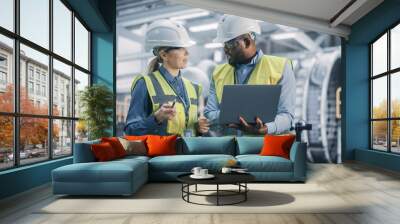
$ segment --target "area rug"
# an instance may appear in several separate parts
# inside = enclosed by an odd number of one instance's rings
[[[134,195],[130,197],[86,197],[68,196],[56,197],[55,200],[39,208],[35,213],[78,214],[97,214],[154,213],[360,213],[360,205],[347,202],[333,193],[318,185],[314,184],[286,184],[276,183],[268,184],[263,183],[248,184],[249,189],[247,201],[236,205],[216,206],[208,206],[192,204],[183,201],[181,195],[181,185],[176,183],[151,183],[145,185]],[[214,204],[216,201],[215,196],[191,196],[191,200],[198,203]],[[214,185],[201,185],[197,190],[209,190],[216,189]],[[223,198],[222,202],[227,203],[241,199],[234,196]],[[228,186],[223,189],[229,189],[234,188]]]

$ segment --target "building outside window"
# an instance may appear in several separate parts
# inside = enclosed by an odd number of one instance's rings
[[[41,76],[42,78],[42,82],[46,82],[46,74],[44,73],[43,72]]]
[[[0,68],[0,93],[3,92],[5,92],[7,88],[7,74],[4,70],[3,72]]]
[[[34,78],[34,74],[33,67],[31,66],[29,66],[29,72],[28,70],[29,78],[29,79],[33,80]]]
[[[5,90],[7,83],[7,57],[5,55],[1,54],[0,55],[0,91],[5,91]]]
[[[3,68],[7,67],[7,59],[5,55],[0,55],[0,67],[4,67]]]
[[[58,102],[58,89],[55,89],[53,95],[54,93],[54,102],[52,103],[57,104]]]
[[[45,98],[46,94],[46,86],[43,86],[42,84],[42,96],[44,96]]]
[[[34,94],[34,85],[32,81],[29,81],[28,84],[28,93],[30,94]]]
[[[374,150],[396,153],[400,153],[400,93],[399,89],[400,83],[400,24],[397,25],[389,29],[370,44],[371,66],[370,82],[371,108],[370,122],[371,128],[371,148]]]
[[[7,75],[4,71],[0,71],[0,84],[5,85],[6,85],[7,81]]]
[[[38,70],[36,70],[36,80],[39,81],[40,81],[40,71]]]
[[[72,9],[65,1],[59,0],[20,0],[17,9],[18,13],[11,12],[15,21],[19,21],[17,29],[10,29],[2,27],[10,31],[0,30],[0,82],[12,87],[0,92],[0,98],[5,100],[0,100],[0,122],[4,131],[0,133],[0,170],[8,169],[30,164],[37,163],[65,156],[71,156],[73,151],[73,143],[77,140],[87,140],[86,127],[76,127],[79,116],[71,106],[64,107],[80,101],[77,92],[70,88],[65,88],[65,85],[89,85],[89,81],[82,84],[82,78],[89,80],[91,75],[90,66],[90,32],[85,24],[80,20]],[[20,84],[19,88],[15,88],[13,68],[19,65],[19,72],[17,76]],[[63,94],[63,105],[56,107],[59,94]],[[49,77],[53,77],[53,89],[47,94],[50,83]],[[59,78],[65,82],[63,90],[58,84]],[[19,61],[13,61],[14,53],[18,55]],[[16,124],[19,133],[13,133]],[[59,61],[53,55],[55,55],[64,59]],[[74,79],[74,73],[79,73],[79,77]],[[50,98],[54,100],[54,105],[50,105]],[[14,111],[15,105],[19,108],[19,112]],[[32,132],[39,133],[32,137]],[[50,42],[54,43],[51,49]],[[71,56],[75,55],[74,61]],[[83,47],[88,49],[78,49]],[[18,95],[14,93],[20,91]]]
[[[40,84],[36,84],[36,95],[40,95],[41,94],[40,89]]]

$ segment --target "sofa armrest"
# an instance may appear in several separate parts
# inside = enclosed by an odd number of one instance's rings
[[[293,163],[294,169],[293,173],[295,182],[296,181],[306,181],[307,163],[306,151],[307,149],[307,144],[303,142],[294,142],[291,148],[290,153],[290,159]]]
[[[94,144],[100,143],[100,141],[99,140],[95,140],[93,141],[84,142],[80,143],[76,143],[74,144],[73,163],[78,163],[95,162],[96,160],[91,150],[91,145]]]

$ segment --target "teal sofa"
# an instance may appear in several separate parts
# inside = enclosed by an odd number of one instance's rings
[[[95,141],[75,144],[74,157],[74,163],[52,170],[52,185],[54,194],[81,195],[132,195],[142,186],[148,182],[176,181],[176,177],[181,174],[190,172],[193,167],[199,166],[208,169],[212,172],[217,172],[230,160],[235,159],[241,167],[246,169],[256,177],[256,181],[263,182],[306,182],[306,144],[298,142],[293,143],[290,153],[290,159],[272,156],[262,156],[258,155],[263,144],[263,137],[192,137],[178,139],[177,146],[177,155],[151,157],[141,156],[129,156],[121,159],[105,162],[96,162],[89,145],[99,142]]]

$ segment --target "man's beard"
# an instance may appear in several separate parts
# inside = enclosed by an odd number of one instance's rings
[[[233,58],[229,56],[227,56],[228,62],[231,66],[235,66],[236,62],[237,61]]]
[[[246,64],[249,60],[250,59],[246,59],[243,54],[239,54],[241,55],[236,55],[235,57],[229,56],[227,54],[228,63],[233,66],[237,65],[238,64]]]
[[[237,52],[235,53],[230,55],[226,55],[228,60],[228,63],[233,66],[238,65],[236,64],[240,64],[240,60],[238,60],[242,57],[244,57],[239,53],[241,52]]]

